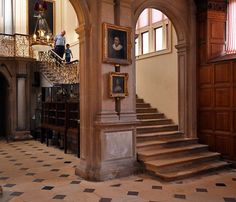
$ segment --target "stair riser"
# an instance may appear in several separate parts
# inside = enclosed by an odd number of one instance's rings
[[[150,108],[152,106],[148,103],[136,103],[136,108]]]
[[[137,146],[138,151],[154,150],[166,149],[169,148],[187,146],[193,144],[197,144],[197,140],[190,140],[186,141],[182,140],[184,141],[174,142],[169,142],[169,143],[167,142],[165,143],[145,146]]]
[[[153,141],[158,140],[166,140],[174,138],[181,138],[183,135],[180,133],[174,133],[176,134],[171,134],[161,135],[151,136],[141,137],[137,136],[137,140],[138,144],[140,142],[152,141],[153,139]]]
[[[137,98],[136,101],[136,103],[144,103],[144,100],[140,98]]]
[[[162,113],[158,114],[147,114],[141,115],[137,114],[137,118],[140,119],[158,119],[165,118],[164,114],[160,114]]]
[[[139,125],[144,126],[159,125],[172,124],[173,122],[169,119],[165,120],[165,119],[161,120],[149,121],[141,122],[141,124]]]
[[[145,165],[147,170],[153,171],[154,172],[158,171],[159,172],[168,173],[166,172],[171,172],[179,170],[180,171],[185,167],[190,166],[194,164],[196,164],[197,166],[197,164],[213,160],[219,159],[219,156],[212,156],[210,157],[206,157],[199,159],[191,161],[178,163],[174,164],[167,165],[163,166],[158,166],[147,164]]]
[[[203,147],[205,148],[193,148],[195,149],[180,152],[165,154],[160,154],[153,156],[144,156],[140,155],[139,154],[138,159],[145,162],[155,160],[167,159],[171,159],[179,157],[181,157],[191,154],[195,154],[199,152],[199,153],[201,152],[205,152],[207,151],[207,147]]]
[[[153,108],[139,108],[141,109],[136,109],[136,113],[156,113],[157,111],[157,109]]]
[[[173,177],[167,177],[164,175],[158,174],[160,173],[155,173],[155,175],[163,180],[167,181],[168,182],[176,180],[181,180],[181,179],[193,177],[197,175],[204,174],[208,173],[209,172],[217,171],[223,169],[225,169],[229,167],[229,165],[222,165],[220,166],[219,166],[215,168],[211,168],[199,171],[200,172],[189,173],[184,175]]]
[[[164,127],[159,127],[143,128],[138,128],[137,130],[137,134],[153,133],[157,132],[161,132],[174,131],[178,130],[178,126],[168,126]]]

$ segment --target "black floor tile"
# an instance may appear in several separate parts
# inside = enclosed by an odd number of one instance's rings
[[[9,195],[13,196],[19,196],[23,194],[25,192],[14,192]]]
[[[71,175],[67,174],[63,174],[58,177],[69,177]]]
[[[8,161],[14,162],[18,161],[16,159],[12,159]]]
[[[111,187],[120,187],[122,185],[120,184],[113,184],[115,185],[111,185]]]
[[[38,163],[45,162],[43,160],[39,160],[35,161]]]
[[[50,167],[52,165],[48,164],[44,164],[43,167]]]
[[[5,184],[4,187],[10,187],[8,188],[15,186],[17,184]]]
[[[236,198],[224,197],[224,201],[227,202],[236,202]]]
[[[56,158],[56,160],[60,160],[65,159],[61,157],[57,157],[59,158]]]
[[[60,171],[60,169],[59,169],[53,169],[49,171],[56,172]]]
[[[20,170],[24,170],[25,171],[29,169],[30,168],[20,168]]]
[[[53,197],[53,199],[57,199],[62,200],[67,196],[65,195],[57,195]]]
[[[232,178],[233,181],[236,181],[236,178]]]
[[[138,196],[139,192],[133,191],[128,191],[127,195]]]
[[[83,192],[92,193],[96,190],[94,189],[87,188],[83,190],[85,191]]]
[[[56,156],[56,154],[51,154],[48,156]]]
[[[34,173],[28,173],[25,175],[30,176],[34,176],[36,174]]]
[[[46,179],[36,179],[32,181],[35,182],[39,182],[39,183],[44,181]]]
[[[44,190],[51,190],[55,187],[53,186],[45,186],[41,189]]]
[[[66,161],[63,163],[68,164],[72,163],[70,162],[72,161]]]
[[[214,185],[222,187],[226,187],[227,186],[223,183],[217,183]]]
[[[209,191],[205,188],[196,188],[196,192],[207,192]]]
[[[162,186],[158,186],[154,185],[153,187],[152,185],[152,189],[155,189],[162,190]]]
[[[101,202],[111,202],[112,200],[112,198],[102,198],[98,201]]]
[[[174,198],[182,199],[186,199],[186,195],[182,194],[176,194],[175,193]]]
[[[69,184],[80,184],[82,182],[80,181],[73,181]]]

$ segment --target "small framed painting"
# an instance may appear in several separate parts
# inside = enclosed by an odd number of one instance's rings
[[[115,64],[126,65],[128,65],[132,63],[131,58],[131,28],[127,27],[118,26],[106,23],[103,23],[103,62]]]
[[[128,73],[122,73],[114,72],[110,72],[109,75],[109,93],[110,97],[123,97],[128,96]]]

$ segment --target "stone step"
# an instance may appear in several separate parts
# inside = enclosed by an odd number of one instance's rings
[[[228,163],[223,161],[219,161],[217,160],[215,161],[205,162],[190,166],[177,171],[169,172],[163,173],[165,172],[155,172],[155,175],[163,180],[168,181],[180,180],[180,179],[192,177],[200,174],[204,174],[208,172],[216,171],[220,169],[224,169],[229,167],[231,165]]]
[[[165,118],[164,114],[162,113],[141,113],[137,114],[137,119],[142,119],[140,120],[145,119],[156,119]]]
[[[157,140],[165,140],[175,138],[179,138],[183,137],[183,134],[181,132],[177,131],[170,131],[166,132],[161,132],[149,133],[137,134],[137,140],[138,144],[140,142],[152,141]]]
[[[214,159],[215,160],[216,160],[220,158],[220,154],[219,153],[209,152],[201,152],[203,153],[191,154],[187,155],[183,157],[179,157],[171,159],[163,159],[159,160],[147,161],[145,162],[145,166],[147,170],[155,172],[173,172],[178,170],[182,170],[183,167],[186,167],[190,165],[196,164],[196,165],[200,163],[209,161]]]
[[[198,138],[186,138],[180,137],[182,138],[173,138],[165,140],[154,140],[138,143],[137,144],[137,148],[139,152],[148,150],[149,151],[161,151],[161,149],[175,148],[179,148],[179,147],[188,145],[193,144],[197,144],[198,142]]]
[[[172,124],[168,124],[166,125],[162,125],[146,126],[138,126],[137,129],[137,134],[150,133],[159,132],[166,131],[164,132],[171,131],[177,131],[178,129],[178,125]]]
[[[150,108],[152,106],[148,103],[136,103],[136,108]]]
[[[144,103],[144,99],[140,98],[136,98],[136,103]]]
[[[139,113],[155,113],[159,111],[155,108],[137,108],[136,111],[137,115]]]
[[[147,119],[139,120],[140,124],[139,125],[143,126],[156,125],[160,125],[173,124],[173,123],[171,119],[161,118],[163,119]]]
[[[190,154],[194,154],[198,152],[206,152],[208,148],[208,146],[207,145],[193,144],[192,145],[188,145],[179,147],[172,148],[168,148],[156,150],[152,150],[142,151],[138,152],[138,156],[139,160],[146,162],[151,161],[165,159],[170,159],[182,157]]]

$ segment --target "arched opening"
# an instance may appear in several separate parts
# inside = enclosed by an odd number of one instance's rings
[[[178,89],[178,122],[179,130],[187,137],[196,137],[196,72],[196,26],[196,21],[194,13],[195,11],[195,6],[194,1],[189,2],[188,6],[186,5],[182,5],[174,6],[172,1],[165,1],[161,0],[157,1],[152,0],[146,1],[134,3],[134,29],[136,24],[141,13],[147,8],[151,8],[156,9],[162,12],[169,18],[173,25],[176,31],[177,39],[177,44],[175,47],[177,51]]]
[[[140,15],[136,24],[136,29],[135,33],[136,35],[135,44],[136,66],[136,90],[138,97],[143,98],[146,102],[150,103],[152,107],[157,109],[159,112],[164,113],[166,118],[171,119],[173,123],[178,124],[179,120],[178,101],[178,74],[177,51],[175,47],[177,44],[177,37],[175,29],[170,19],[162,12],[156,9],[146,8]]]
[[[7,117],[8,111],[8,92],[8,83],[5,77],[0,73],[0,139],[6,139],[8,135],[8,115]]]

